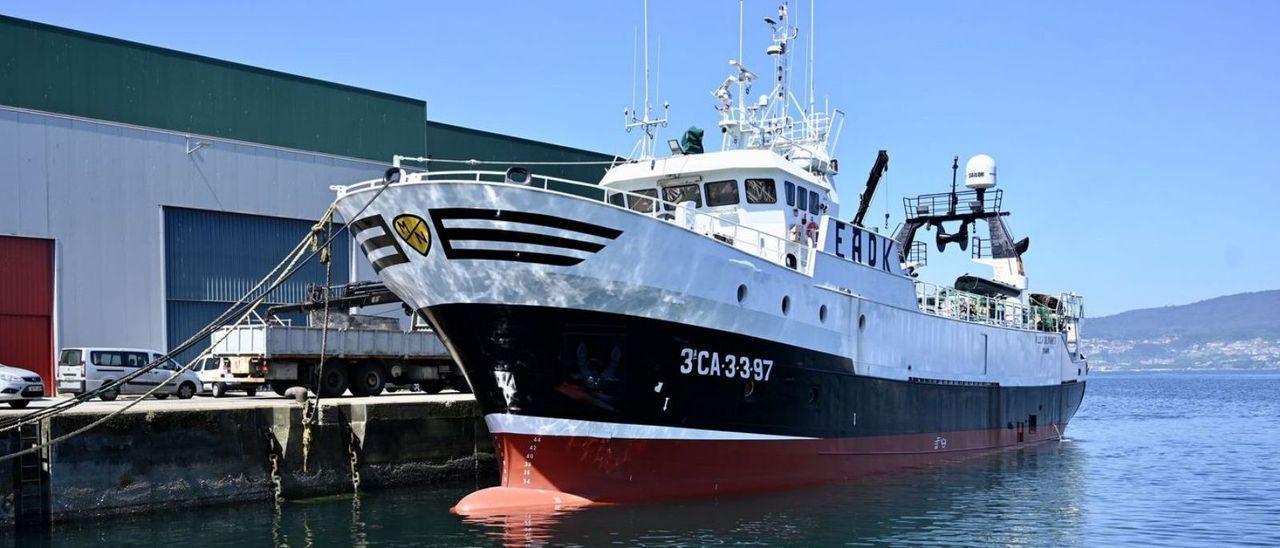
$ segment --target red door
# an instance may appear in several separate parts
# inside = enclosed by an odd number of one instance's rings
[[[44,382],[46,394],[50,394],[54,383],[53,362],[53,242],[49,240],[0,236],[0,363],[33,371],[39,374]]]

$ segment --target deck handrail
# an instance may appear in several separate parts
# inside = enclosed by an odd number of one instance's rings
[[[1064,327],[1061,315],[1055,310],[1035,304],[1028,305],[1012,299],[994,298],[967,292],[953,288],[925,282],[915,281],[917,301],[921,311],[927,314],[970,322],[1022,330],[1055,333],[1060,332]]]
[[[719,215],[687,207],[682,204],[629,191],[544,175],[530,174],[530,184],[522,185],[581,198],[598,200],[607,206],[655,218],[697,233],[774,263],[810,275],[816,248],[805,243],[793,241],[725,218]],[[502,171],[472,170],[454,170],[450,171],[432,171],[413,173],[410,178],[392,185],[425,183],[464,182],[506,183],[507,173]],[[613,195],[621,195],[638,200],[643,200],[652,204],[649,211],[637,210],[610,201]],[[372,180],[345,187],[342,191],[347,193],[378,187],[384,183],[380,180]],[[566,192],[552,187],[565,185],[585,192]],[[794,256],[794,265],[788,258]]]

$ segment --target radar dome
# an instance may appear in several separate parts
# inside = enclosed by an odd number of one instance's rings
[[[988,189],[996,186],[996,165],[995,161],[991,156],[984,154],[979,154],[970,158],[966,164],[966,173],[965,186],[971,189]]]

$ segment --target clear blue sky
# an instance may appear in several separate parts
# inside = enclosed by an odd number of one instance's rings
[[[943,190],[949,183],[950,157],[986,152],[997,158],[1013,231],[1033,237],[1027,267],[1033,288],[1075,291],[1085,294],[1091,315],[1191,301],[1235,292],[1280,288],[1280,251],[1274,242],[1280,204],[1280,1],[1128,0],[1124,2],[819,2],[817,87],[849,115],[838,152],[845,170],[839,186],[849,215],[876,149],[890,150],[891,166],[872,216],[882,219],[886,202],[900,221],[901,195]],[[82,2],[42,0],[6,2],[0,12],[14,16],[423,99],[432,119],[611,153],[627,154],[635,138],[621,131],[621,110],[631,99],[633,31],[641,21],[639,0],[588,2],[372,2],[314,5],[304,2]],[[691,123],[714,129],[711,91],[727,74],[727,60],[736,55],[736,1],[651,1],[652,40],[661,35],[661,94],[672,103],[670,137]],[[767,74],[762,16],[773,13],[774,1],[747,1],[747,65]]]

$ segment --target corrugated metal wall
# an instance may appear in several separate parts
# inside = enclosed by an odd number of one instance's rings
[[[220,314],[248,291],[306,235],[315,222],[310,221],[182,208],[166,207],[164,211],[165,247],[166,329],[169,348],[178,345]],[[314,258],[267,298],[267,304],[298,302],[304,300],[307,284],[322,284],[325,279],[325,267]],[[350,271],[350,238],[335,238],[331,278],[333,284],[347,283]],[[185,352],[179,359],[185,362],[207,347],[207,342]]]
[[[425,101],[396,96],[8,17],[0,16],[0,104],[51,112],[387,162],[393,154],[421,154],[424,150]]]
[[[53,242],[49,240],[0,236],[0,363],[37,372],[43,377],[46,392],[52,391],[53,375]]]
[[[183,135],[28,112],[17,112],[0,107],[0,233],[57,240],[57,344],[64,346],[123,346],[162,349],[166,346],[162,207],[168,206],[303,219],[320,216],[335,196],[328,187],[381,176],[386,165],[217,140],[188,155]]]
[[[444,159],[470,159],[494,161],[603,162],[615,160],[615,156],[458,126],[431,121],[427,123],[426,145],[429,157]],[[532,165],[527,167],[534,173],[590,183],[598,183],[607,169],[607,165]],[[432,164],[431,170],[477,169],[466,165]],[[510,165],[491,165],[480,165],[479,169],[498,171],[505,171]]]
[[[164,263],[164,208],[186,208],[294,218],[318,216],[334,197],[328,187],[380,176],[392,154],[428,154],[437,158],[541,161],[609,161],[607,155],[439,123],[426,127],[424,102],[0,16],[0,233],[57,240],[58,296],[55,330],[59,345],[100,345],[163,348],[177,331],[195,329],[216,301],[191,300],[189,318],[166,318]],[[605,166],[536,166],[534,172],[595,183]],[[212,295],[235,284],[216,275],[206,281],[211,294],[193,290],[186,295]],[[253,259],[264,272],[286,250]],[[360,279],[374,278],[366,260],[357,261]],[[229,261],[249,260],[233,253]],[[188,152],[199,141],[207,144]]]

